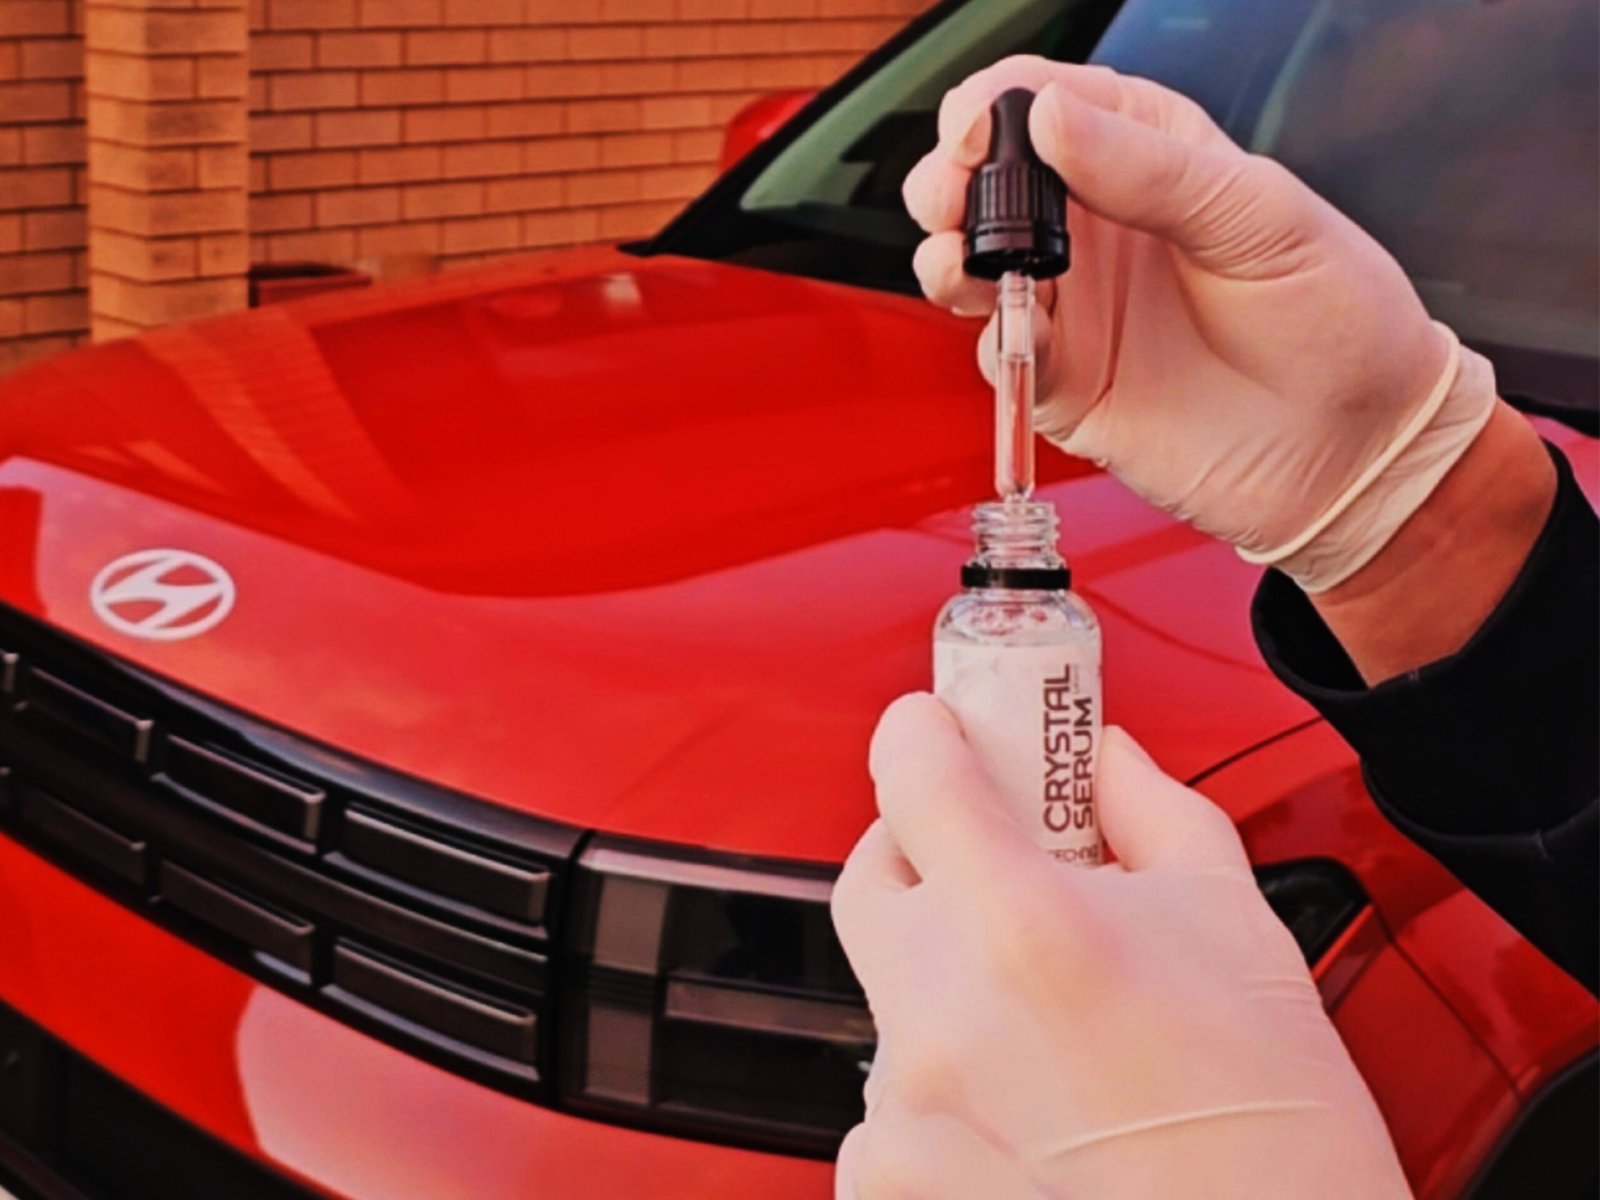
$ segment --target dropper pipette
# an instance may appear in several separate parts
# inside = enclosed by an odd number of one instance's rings
[[[1037,280],[1055,278],[1067,270],[1069,258],[1065,216],[1067,190],[1059,175],[1040,160],[1032,145],[1028,123],[1034,93],[1019,87],[1002,94],[991,107],[991,141],[986,159],[974,172],[967,193],[965,270],[969,275],[998,282],[998,347],[995,383],[995,488],[1002,501],[1027,501],[1034,488],[1033,406],[1036,380],[1033,322]]]

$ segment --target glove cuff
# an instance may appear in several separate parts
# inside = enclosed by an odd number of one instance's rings
[[[1449,327],[1434,323],[1449,339],[1450,350],[1445,369],[1424,403],[1377,458],[1306,530],[1284,545],[1268,551],[1237,551],[1246,562],[1275,567],[1293,579],[1307,594],[1323,593],[1352,576],[1374,558],[1427,499],[1484,428],[1493,411],[1497,396],[1493,368],[1484,357],[1464,347]]]

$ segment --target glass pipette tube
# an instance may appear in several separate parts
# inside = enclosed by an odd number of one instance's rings
[[[1002,501],[1028,500],[1035,486],[1035,460],[1033,414],[1036,369],[1033,324],[1036,281],[1020,271],[1008,271],[999,280],[997,372],[995,382],[995,488]]]

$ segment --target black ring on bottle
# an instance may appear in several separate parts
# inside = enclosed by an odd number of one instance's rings
[[[968,561],[961,569],[961,583],[964,588],[997,588],[1019,590],[1069,590],[1071,583],[1070,567],[1001,567]]]

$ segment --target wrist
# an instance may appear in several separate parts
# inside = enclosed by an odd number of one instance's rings
[[[1483,624],[1515,580],[1551,511],[1557,478],[1546,448],[1528,422],[1502,402],[1496,402],[1487,424],[1426,499],[1375,556],[1351,577],[1310,599],[1369,686],[1458,652]]]

